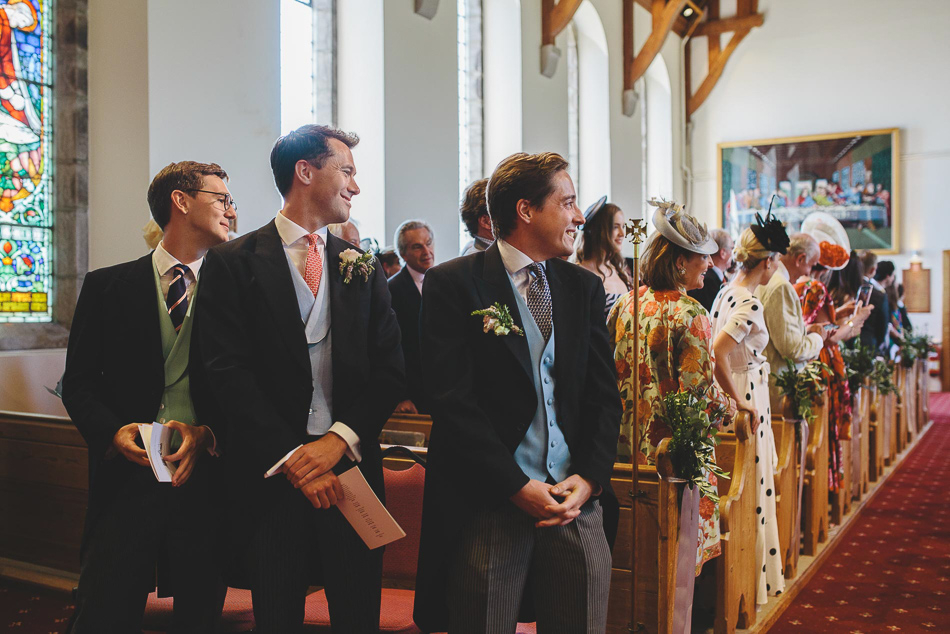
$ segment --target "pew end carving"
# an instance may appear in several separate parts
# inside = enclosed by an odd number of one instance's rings
[[[715,559],[717,595],[714,628],[715,634],[732,634],[737,628],[746,629],[752,626],[756,619],[756,558],[755,554],[756,534],[756,497],[755,438],[751,430],[751,412],[742,409],[736,416],[734,433],[722,433],[718,435],[720,442],[716,450],[717,464],[730,475],[729,479],[720,478],[718,484],[720,496],[720,529],[722,537],[722,554]]]
[[[778,454],[778,466],[775,473],[776,501],[776,516],[779,532],[779,538],[785,579],[790,579],[796,577],[800,550],[799,533],[795,526],[799,516],[798,481],[799,457],[800,453],[797,437],[800,421],[773,415],[772,425]]]
[[[828,513],[829,509],[828,498],[828,408],[826,398],[823,396],[811,406],[815,416],[810,433],[804,468],[805,472],[802,499],[803,549],[804,555],[813,556],[817,553],[818,544],[826,541],[828,537]]]

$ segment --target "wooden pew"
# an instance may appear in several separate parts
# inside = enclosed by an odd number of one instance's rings
[[[898,412],[898,399],[895,393],[890,393],[885,396],[884,402],[885,420],[885,465],[889,466],[894,463],[897,456]]]
[[[425,436],[426,446],[428,446],[432,422],[428,415],[411,414],[393,413],[384,426],[384,430],[417,432],[421,433]]]
[[[876,386],[869,385],[870,402],[869,419],[869,443],[868,482],[876,482],[883,473],[884,463],[885,432],[884,427],[884,397]]]
[[[779,538],[785,578],[790,580],[796,576],[800,550],[799,537],[800,533],[796,528],[799,504],[798,493],[798,475],[800,450],[797,435],[800,422],[773,415],[772,425],[778,456],[778,466],[775,473],[776,499],[776,512],[779,531]]]
[[[716,463],[731,475],[729,479],[719,479],[718,486],[720,497],[720,528],[722,540],[722,555],[714,560],[716,568],[717,596],[714,630],[716,634],[733,634],[737,628],[747,629],[756,622],[756,582],[757,578],[755,549],[757,526],[756,465],[755,461],[757,436],[752,436],[750,412],[742,409],[736,417],[735,433],[719,433],[720,443],[716,450]],[[771,488],[773,484],[767,481],[765,485]]]
[[[870,428],[871,406],[873,395],[867,378],[862,385],[863,395],[861,405],[861,412],[859,450],[858,460],[856,464],[858,468],[855,476],[858,482],[858,494],[854,499],[861,499],[866,495],[869,489],[870,475]]]
[[[840,483],[838,489],[830,494],[830,520],[832,524],[841,525],[846,515],[850,512],[852,505],[853,455],[854,437],[852,432],[852,439],[839,439],[841,450],[841,466]],[[855,426],[856,414],[852,411],[852,431]]]
[[[918,359],[915,363],[917,391],[917,403],[918,421],[917,432],[921,431],[929,421],[929,376],[926,359]]]
[[[812,406],[816,416],[810,430],[808,448],[806,452],[805,470],[802,505],[803,541],[803,551],[805,555],[814,556],[817,552],[817,545],[826,541],[828,537],[828,513],[829,509],[828,480],[828,409],[825,396],[823,396]]]
[[[673,615],[678,606],[674,605],[681,501],[687,481],[675,478],[667,448],[669,439],[663,439],[658,447],[656,467],[643,465],[638,466],[637,533],[634,540],[631,509],[632,473],[630,464],[616,463],[612,480],[615,493],[621,505],[618,533],[613,552],[613,567],[608,608],[607,632],[611,634],[626,634],[631,631],[631,602],[632,557],[635,546],[637,559],[637,619],[644,627],[637,631],[649,634],[670,634],[673,630]],[[691,570],[695,570],[697,523],[688,548]]]
[[[916,438],[918,430],[918,405],[915,367],[907,368],[902,369],[902,389],[905,405],[904,409],[906,429],[906,434],[904,442],[905,447],[911,443]]]
[[[86,444],[68,418],[0,411],[0,515],[0,557],[31,565],[51,568],[69,575],[78,575],[80,543],[88,497],[88,461]]]
[[[907,420],[908,413],[907,412],[908,405],[905,384],[906,378],[905,376],[906,370],[899,361],[895,366],[894,375],[894,382],[897,388],[895,414],[896,428],[896,454],[902,453],[907,444],[908,435]]]

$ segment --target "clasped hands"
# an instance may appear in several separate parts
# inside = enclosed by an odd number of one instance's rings
[[[567,525],[579,516],[581,508],[593,494],[595,484],[579,475],[575,474],[558,483],[553,485],[532,479],[510,498],[517,507],[538,520],[535,524],[536,527],[545,527]]]
[[[182,444],[176,452],[165,457],[165,462],[175,462],[179,463],[176,471],[172,478],[172,485],[176,487],[182,486],[188,480],[201,453],[213,445],[213,435],[208,427],[187,425],[181,422],[173,420],[164,424],[180,433],[182,440]],[[138,423],[131,423],[121,427],[115,434],[112,442],[115,449],[131,462],[146,467],[150,465],[147,452],[135,442],[139,436]]]
[[[318,440],[304,445],[297,449],[279,469],[296,488],[300,489],[315,508],[328,509],[336,504],[344,498],[342,487],[332,469],[343,457],[347,448],[346,442],[337,434],[330,432]]]

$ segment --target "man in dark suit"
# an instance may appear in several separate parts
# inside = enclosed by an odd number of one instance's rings
[[[862,346],[869,348],[877,354],[887,356],[887,336],[891,310],[889,302],[883,288],[875,278],[877,272],[878,260],[877,255],[868,249],[861,253],[861,259],[865,275],[865,284],[871,286],[869,302],[873,308],[870,315],[862,326],[860,338]]]
[[[712,264],[704,274],[704,284],[702,288],[689,291],[687,294],[695,299],[709,311],[711,311],[715,299],[719,291],[725,282],[725,273],[732,264],[734,243],[728,232],[722,229],[712,229],[709,233],[719,247],[719,251],[710,256]]]
[[[400,413],[427,414],[428,410],[425,400],[419,345],[419,315],[421,306],[424,275],[434,264],[434,234],[430,226],[422,220],[407,220],[396,229],[394,240],[397,249],[406,266],[389,280],[389,289],[392,296],[392,307],[396,314],[402,335],[402,347],[405,360],[408,392],[407,397],[398,404],[395,411]]]
[[[147,195],[152,214],[165,236],[153,252],[134,261],[90,272],[85,278],[70,333],[63,384],[63,403],[89,447],[89,500],[81,552],[81,569],[73,633],[139,632],[148,593],[154,588],[158,564],[160,593],[175,596],[172,632],[216,632],[224,596],[215,551],[219,530],[212,482],[217,460],[208,454],[214,447],[205,389],[192,371],[195,357],[192,321],[200,293],[197,276],[208,248],[227,240],[229,221],[235,217],[235,207],[226,184],[227,174],[216,164],[185,162],[168,165],[153,179]],[[178,450],[167,459],[179,463],[171,484],[158,482],[139,443],[137,424],[157,421],[177,431],[171,445]]]
[[[335,507],[344,495],[336,475],[355,462],[379,496],[383,497],[379,433],[404,390],[404,370],[399,331],[386,282],[376,261],[327,232],[327,225],[347,221],[352,197],[359,193],[351,150],[358,138],[325,126],[306,125],[278,139],[271,153],[271,165],[284,205],[273,222],[209,253],[205,274],[209,291],[201,321],[201,353],[217,405],[229,423],[224,456],[232,550],[252,592],[257,633],[288,634],[301,631],[308,584],[325,585],[334,632],[360,633],[378,631],[381,587],[381,551],[370,551]]]
[[[425,631],[514,633],[522,600],[534,608],[540,631],[604,632],[612,557],[606,534],[615,532],[614,521],[604,522],[602,504],[616,508],[610,484],[622,410],[604,316],[605,294],[600,278],[559,258],[571,254],[577,228],[583,222],[565,160],[553,152],[536,155],[516,154],[499,163],[488,184],[488,204],[498,240],[485,251],[453,260],[428,271],[424,287],[421,326],[423,366],[433,421],[428,459],[415,613],[416,623]]]

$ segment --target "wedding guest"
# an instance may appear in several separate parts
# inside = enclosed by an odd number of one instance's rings
[[[460,252],[462,256],[486,250],[494,240],[491,221],[487,208],[486,191],[488,179],[484,178],[475,181],[465,190],[460,208],[461,219],[472,239],[462,247]]]
[[[620,250],[623,244],[625,219],[622,210],[617,206],[608,202],[605,195],[585,211],[583,228],[574,253],[577,264],[597,275],[603,282],[606,294],[605,318],[616,301],[634,287]]]
[[[883,287],[877,279],[878,257],[871,250],[865,250],[860,255],[864,271],[864,282],[871,285],[870,298],[870,303],[873,307],[870,317],[864,323],[861,333],[861,342],[864,347],[868,347],[877,354],[886,355],[887,344],[888,326],[890,320],[890,306]]]
[[[621,409],[603,314],[606,293],[598,276],[559,259],[572,253],[576,229],[583,221],[565,159],[554,153],[520,154],[503,159],[490,178],[486,195],[497,241],[485,251],[434,266],[425,277],[421,322],[423,366],[433,419],[428,459],[414,618],[423,632],[515,634],[521,604],[533,606],[539,632],[605,633],[612,558],[607,534],[615,534],[617,508],[610,481],[613,468]]]
[[[656,232],[648,239],[641,258],[644,286],[624,296],[616,303],[607,321],[615,346],[614,358],[619,376],[619,390],[625,397],[618,448],[618,460],[640,464],[654,464],[658,443],[673,434],[663,418],[663,398],[668,394],[686,390],[698,390],[714,405],[722,406],[732,415],[736,410],[735,400],[719,389],[715,382],[710,323],[706,310],[686,292],[701,287],[704,273],[710,265],[710,256],[721,249],[702,225],[680,209],[660,206],[652,216]],[[700,574],[703,564],[721,553],[718,506],[704,497],[700,504],[700,532],[697,547],[696,574]],[[639,358],[634,357],[634,338],[638,332],[632,293],[639,292]],[[636,397],[640,399],[639,421],[633,420],[633,401]],[[639,394],[633,394],[633,372],[639,375]],[[638,425],[639,446],[633,447],[633,426]],[[707,478],[715,487],[716,479],[711,472]]]
[[[709,231],[711,237],[716,243],[719,249],[711,257],[711,265],[704,275],[702,288],[691,290],[687,294],[695,299],[709,312],[720,289],[726,280],[726,273],[733,264],[733,256],[734,242],[728,232],[722,229],[713,229]]]
[[[399,413],[424,414],[428,413],[423,386],[422,367],[420,353],[419,322],[424,276],[434,264],[434,233],[429,224],[421,220],[408,220],[399,225],[395,232],[394,239],[398,253],[405,264],[401,271],[388,281],[394,311],[401,330],[401,344],[405,361],[407,380],[407,393],[394,410]]]
[[[901,332],[904,333],[911,331],[913,328],[908,312],[904,303],[905,289],[903,283],[897,284],[898,298],[898,310]]]
[[[309,123],[277,139],[269,161],[284,204],[270,223],[209,253],[205,272],[207,312],[199,313],[201,355],[218,410],[229,427],[224,457],[227,477],[221,494],[226,498],[229,549],[252,594],[256,633],[281,634],[302,632],[307,591],[315,583],[325,587],[332,630],[352,634],[378,632],[380,621],[382,551],[369,549],[335,506],[345,495],[337,475],[356,467],[378,496],[384,498],[379,433],[406,387],[398,324],[391,309],[388,285],[371,257],[347,260],[353,245],[329,233],[326,226],[348,220],[352,198],[360,193],[352,150],[359,138],[333,128]]]
[[[765,356],[770,366],[778,373],[786,368],[786,358],[799,366],[810,360],[817,358],[824,343],[830,333],[823,328],[824,323],[816,323],[806,327],[803,319],[801,305],[791,281],[809,274],[820,257],[820,248],[817,241],[806,234],[799,233],[792,236],[785,254],[781,255],[777,264],[777,271],[771,277],[766,285],[758,287],[753,294],[761,301],[766,328],[769,334],[769,340],[765,350]],[[777,409],[782,396],[775,386],[774,378],[770,378],[770,401],[773,409]],[[765,422],[765,413],[759,412],[759,423]]]
[[[785,587],[775,501],[774,469],[778,467],[778,457],[771,425],[771,411],[768,389],[769,377],[772,370],[764,353],[769,337],[760,300],[753,295],[756,288],[767,283],[777,269],[779,255],[785,253],[790,241],[782,223],[769,214],[764,221],[757,217],[757,224],[743,230],[733,256],[739,265],[735,278],[720,291],[714,303],[712,314],[716,377],[723,390],[736,400],[739,407],[752,411],[756,437],[755,442],[756,541],[755,546],[757,588],[755,601],[760,605],[768,604],[768,596],[781,594]]]
[[[389,247],[380,251],[377,257],[382,267],[384,276],[388,279],[399,273],[402,268],[402,263],[394,248]]]
[[[358,224],[354,219],[350,218],[346,222],[340,223],[333,223],[328,226],[328,232],[333,235],[340,238],[349,243],[352,247],[360,248],[360,236]]]
[[[219,466],[214,456],[214,417],[196,353],[197,336],[192,337],[197,305],[206,306],[207,279],[198,284],[207,251],[228,239],[228,227],[236,208],[226,183],[228,176],[219,165],[186,161],[165,166],[153,179],[146,196],[160,239],[153,252],[136,260],[90,272],[86,275],[72,322],[63,381],[63,404],[89,447],[89,502],[82,542],[74,634],[141,631],[147,596],[155,587],[156,567],[161,570],[159,592],[175,596],[169,631],[195,633],[217,632],[224,596],[218,552],[220,501],[213,488]],[[171,483],[158,483],[145,450],[138,443],[138,424],[156,421],[174,430],[168,461],[178,464]]]
[[[853,305],[857,298],[859,290],[864,283],[863,265],[860,257],[856,251],[851,249],[847,263],[841,270],[832,270],[827,287],[833,301],[840,313],[842,306],[849,303]]]

